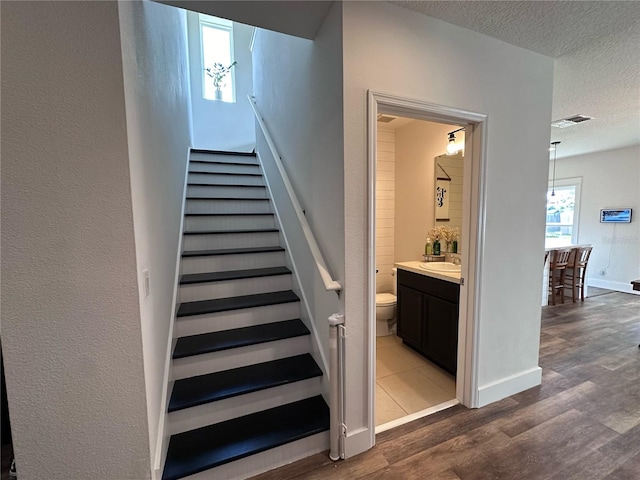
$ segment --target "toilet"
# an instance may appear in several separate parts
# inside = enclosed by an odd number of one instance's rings
[[[392,286],[392,293],[376,293],[376,336],[386,336],[395,333],[394,331],[397,299],[396,295],[397,293],[397,269],[393,267],[392,272],[393,281]]]

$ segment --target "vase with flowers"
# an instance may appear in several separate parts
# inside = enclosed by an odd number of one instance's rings
[[[213,84],[216,89],[215,92],[215,100],[222,100],[222,88],[227,85],[223,82],[225,78],[231,70],[237,63],[235,60],[234,62],[227,66],[225,66],[221,63],[215,62],[212,67],[206,68],[204,69],[206,73],[209,77],[213,79]]]

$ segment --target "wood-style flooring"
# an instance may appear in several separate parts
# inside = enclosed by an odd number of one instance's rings
[[[543,368],[542,385],[482,408],[470,410],[460,405],[377,435],[377,446],[369,451],[345,461],[333,463],[322,453],[258,476],[253,480],[332,479],[473,480],[477,479],[640,480],[640,322],[640,296],[620,293],[606,293],[577,303],[543,307],[539,365]]]

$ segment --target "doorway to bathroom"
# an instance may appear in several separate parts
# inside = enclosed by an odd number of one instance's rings
[[[421,348],[421,334],[415,340],[411,335],[398,330],[398,267],[406,275],[418,274],[431,275],[428,270],[417,270],[425,260],[432,260],[434,265],[458,263],[460,257],[449,248],[444,238],[439,238],[440,232],[446,232],[451,243],[455,240],[458,247],[462,218],[462,192],[464,157],[463,152],[464,139],[462,127],[400,116],[380,113],[377,119],[376,208],[376,377],[375,422],[377,431],[383,431],[414,417],[428,414],[458,403],[456,398],[455,367],[446,365]],[[448,132],[456,130],[455,144],[451,149],[460,149],[447,156]],[[421,305],[406,305],[415,289],[407,286],[404,309],[421,309]],[[436,188],[440,191],[440,201],[447,211],[436,215],[437,207]],[[438,281],[445,277],[455,283],[460,275],[438,275]],[[405,323],[411,321],[412,312],[404,313]],[[433,251],[433,243],[439,241],[440,245],[436,255]],[[455,342],[449,341],[451,350],[456,349]],[[428,252],[426,243],[428,236],[431,248]],[[433,321],[446,322],[449,318],[441,318]],[[456,316],[454,329],[458,329]],[[456,353],[449,352],[450,359]]]
[[[476,351],[475,304],[475,266],[479,228],[478,215],[470,215],[481,204],[477,189],[484,116],[369,92],[369,220],[370,276],[369,280],[370,354],[370,421],[374,431],[378,433],[460,403],[474,407],[476,379],[474,355]]]

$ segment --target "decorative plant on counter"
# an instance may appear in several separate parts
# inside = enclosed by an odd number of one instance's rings
[[[235,65],[238,63],[235,60],[233,63],[225,67],[222,63],[215,62],[212,67],[204,69],[207,75],[213,79],[213,83],[216,90],[216,99],[221,99],[222,95],[221,88],[225,86],[223,82],[224,79]]]
[[[438,253],[435,253],[435,242],[438,242],[438,244],[442,241],[446,242],[448,252],[457,253],[457,243],[460,233],[459,228],[441,225],[442,226],[435,226],[430,229],[427,234],[427,238],[434,241],[434,254],[438,255],[440,253],[438,247]]]

